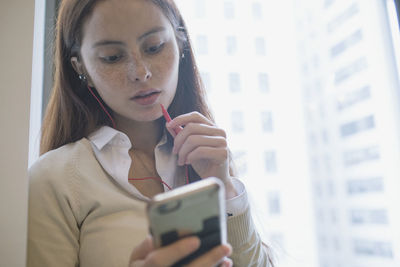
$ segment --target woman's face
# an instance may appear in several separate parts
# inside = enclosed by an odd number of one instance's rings
[[[178,78],[179,58],[179,49],[172,25],[159,8],[149,0],[108,0],[99,2],[95,7],[93,12],[83,25],[83,32],[81,48],[81,64],[83,63],[84,71],[88,76],[89,86],[94,86],[107,105],[113,110],[116,121],[153,121],[161,116],[160,103],[167,107],[173,100],[176,90]]]

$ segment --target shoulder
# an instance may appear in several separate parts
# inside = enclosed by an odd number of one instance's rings
[[[31,166],[28,172],[29,174],[30,184],[44,182],[51,180],[53,183],[57,181],[61,180],[67,176],[72,174],[82,160],[95,159],[90,142],[85,138],[73,143],[67,144],[59,148],[50,151],[40,156],[38,160]]]

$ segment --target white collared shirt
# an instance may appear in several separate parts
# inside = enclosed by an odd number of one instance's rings
[[[106,172],[124,189],[134,196],[144,200],[150,200],[145,196],[133,185],[129,182],[128,178],[129,171],[132,161],[129,155],[129,151],[132,145],[127,135],[117,130],[107,126],[103,126],[91,134],[88,138],[91,142],[94,153],[97,159]],[[165,130],[162,138],[155,148],[155,160],[157,172],[163,181],[173,189],[186,184],[185,168],[177,166],[177,156],[171,153],[172,148],[167,145],[167,134]],[[248,205],[247,194],[243,184],[237,179],[233,178],[232,181],[239,195],[226,201],[226,206],[227,212],[235,216],[244,212]],[[164,191],[169,191],[168,187],[164,184]]]

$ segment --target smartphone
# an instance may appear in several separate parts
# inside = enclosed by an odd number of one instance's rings
[[[200,238],[201,244],[198,250],[175,264],[174,266],[180,266],[188,263],[216,246],[226,243],[226,218],[224,185],[219,179],[211,177],[175,189],[167,192],[156,195],[147,205],[147,212],[149,223],[151,233],[153,237],[154,246],[157,248],[168,245],[182,238],[195,235]]]

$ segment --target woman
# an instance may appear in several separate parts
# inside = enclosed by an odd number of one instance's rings
[[[41,157],[30,170],[28,266],[149,266],[170,266],[198,248],[199,240],[194,237],[184,239],[160,249],[153,249],[145,214],[145,201],[158,193],[184,185],[188,179],[192,181],[213,176],[220,178],[225,183],[227,212],[232,215],[228,220],[228,242],[232,245],[221,245],[193,261],[189,266],[213,266],[221,262],[225,266],[255,266],[267,266],[267,256],[251,220],[245,191],[242,184],[231,176],[228,148],[224,131],[215,125],[204,101],[201,83],[184,23],[174,3],[170,0],[64,0],[60,6],[55,45],[55,76],[54,87],[43,124],[41,144]],[[159,104],[166,106],[174,119],[166,125]],[[230,255],[231,260],[224,258]]]

